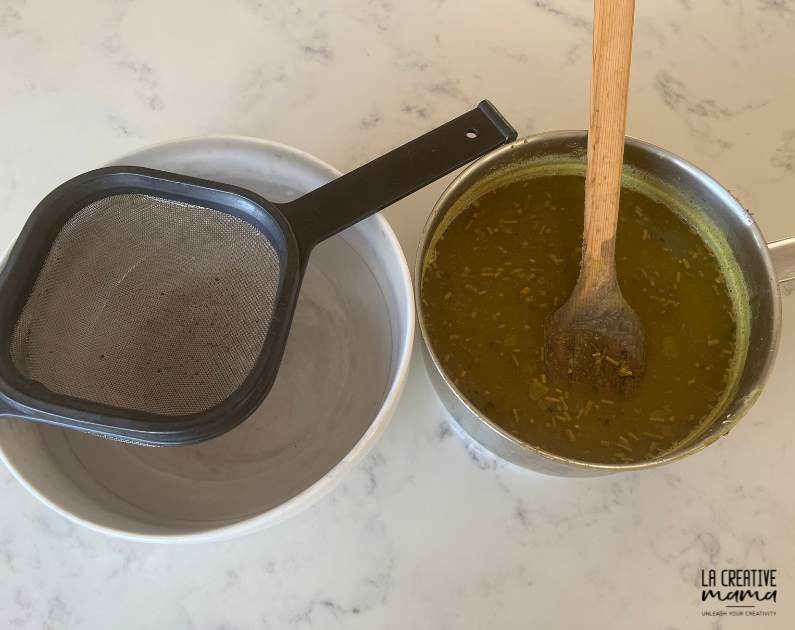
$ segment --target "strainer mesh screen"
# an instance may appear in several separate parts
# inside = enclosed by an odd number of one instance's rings
[[[10,354],[17,370],[56,393],[117,407],[166,415],[184,415],[203,411],[223,401],[245,380],[263,347],[278,291],[280,266],[278,256],[267,236],[248,223],[214,209],[138,194],[121,194],[99,199],[74,214],[58,233],[13,331]]]

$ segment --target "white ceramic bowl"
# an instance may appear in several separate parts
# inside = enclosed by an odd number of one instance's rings
[[[274,524],[319,500],[362,458],[385,428],[405,384],[414,332],[414,310],[410,274],[397,239],[384,218],[375,215],[318,246],[311,255],[281,369],[269,396],[254,415],[230,433],[200,445],[171,448],[133,446],[26,421],[0,420],[0,456],[19,481],[42,502],[73,521],[106,534],[149,542],[193,542],[227,538]],[[306,153],[275,143],[239,137],[212,137],[170,142],[125,156],[115,163],[146,166],[210,179],[246,187],[275,202],[289,201],[339,175],[335,169]]]

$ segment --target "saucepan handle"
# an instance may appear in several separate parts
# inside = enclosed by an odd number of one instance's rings
[[[403,198],[441,177],[516,138],[516,132],[489,101],[482,101],[478,107],[363,166],[336,179],[296,200],[280,206],[289,221],[302,249],[308,251],[317,243]]]
[[[795,237],[793,237],[769,243],[768,246],[769,250],[778,282],[781,284],[788,283],[795,280]]]

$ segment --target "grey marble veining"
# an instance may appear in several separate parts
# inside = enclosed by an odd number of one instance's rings
[[[0,628],[266,628],[649,628],[671,629],[790,628],[795,625],[795,498],[791,483],[795,458],[791,381],[795,372],[795,297],[785,298],[782,347],[775,373],[757,406],[730,436],[689,461],[643,473],[584,480],[545,478],[515,469],[461,438],[434,397],[418,355],[395,420],[370,456],[340,487],[313,508],[282,525],[235,541],[196,547],[147,546],[112,540],[73,525],[35,501],[4,469],[0,473]],[[277,140],[309,151],[346,171],[487,98],[493,100],[522,133],[586,126],[591,24],[589,0],[424,1],[340,0],[325,3],[243,0],[220,3],[86,0],[78,4],[7,0],[0,7],[0,247],[6,248],[37,201],[61,180],[146,144],[188,135],[232,132]],[[795,65],[795,2],[784,0],[640,0],[638,4],[628,132],[679,153],[720,179],[753,213],[770,240],[795,234]],[[780,594],[775,618],[734,620],[701,617],[700,569],[725,566],[777,568]],[[425,216],[444,185],[442,181],[386,211],[410,260]]]

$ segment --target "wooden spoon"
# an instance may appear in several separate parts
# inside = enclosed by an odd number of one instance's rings
[[[547,320],[545,330],[545,364],[549,376],[558,381],[592,382],[620,389],[627,387],[643,372],[645,360],[645,333],[640,319],[623,297],[617,280],[615,260],[615,244],[622,170],[634,10],[634,0],[594,0],[593,54],[590,123],[588,137],[584,233],[581,270],[577,283],[568,301]]]

